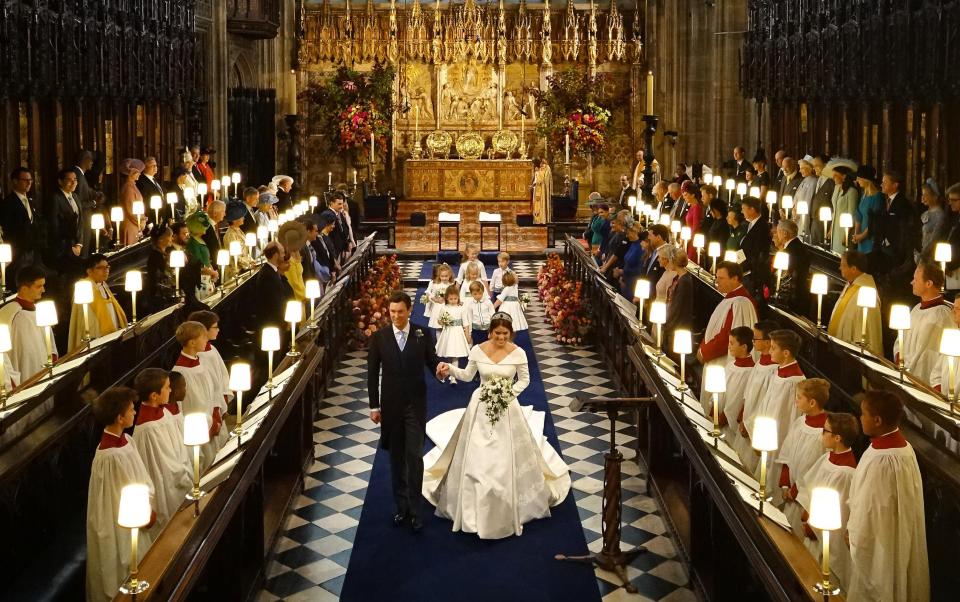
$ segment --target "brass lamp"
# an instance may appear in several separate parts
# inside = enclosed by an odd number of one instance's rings
[[[199,516],[199,500],[207,493],[200,488],[200,453],[201,447],[209,442],[209,428],[206,414],[199,412],[184,415],[183,434],[184,444],[193,448],[193,460],[194,478],[192,490],[186,494],[186,499],[195,502],[194,517]]]
[[[309,300],[310,312],[310,326],[314,328],[316,317],[316,299],[321,298],[321,289],[319,279],[310,279],[305,281],[305,297]]]
[[[135,483],[124,486],[121,491],[117,522],[120,527],[131,529],[131,552],[130,575],[119,588],[120,593],[131,595],[139,594],[149,588],[149,583],[143,580],[138,579],[138,564],[139,560],[138,547],[138,530],[149,524],[151,516],[150,493],[148,484]]]
[[[0,245],[0,296],[5,295],[6,289],[6,279],[5,272],[8,264],[12,263],[12,248],[10,244],[4,243]]]
[[[110,218],[113,223],[114,221],[116,232],[116,238],[115,243],[117,247],[121,246],[120,231],[120,226],[124,219],[123,210],[120,206],[111,207],[110,214]]]
[[[693,235],[693,246],[696,250],[697,256],[697,261],[698,273],[700,268],[701,262],[701,254],[703,249],[706,245],[705,236],[701,233],[697,233]]]
[[[822,323],[822,306],[823,296],[827,294],[828,290],[828,279],[826,275],[822,273],[816,273],[812,275],[810,287],[811,293],[817,296],[817,325],[818,329],[822,329],[824,326]]]
[[[766,484],[767,458],[768,452],[775,451],[778,447],[778,427],[776,419],[762,416],[757,416],[754,420],[753,428],[750,434],[752,447],[761,452],[760,468],[759,491],[754,493],[753,497],[759,501],[759,515],[763,515],[763,503],[772,499],[766,496]]]
[[[783,251],[777,251],[774,257],[773,266],[777,273],[775,293],[779,294],[783,272],[789,269],[789,254]]]
[[[685,381],[685,356],[692,353],[692,335],[690,331],[685,329],[676,329],[673,334],[673,352],[680,355],[680,360],[679,364],[680,370],[680,383],[677,389],[682,392],[689,389]]]
[[[36,320],[37,326],[43,328],[44,332],[47,351],[47,361],[44,366],[51,370],[54,363],[53,355],[52,332],[52,327],[58,323],[57,311],[54,301],[50,300],[36,302]]]
[[[216,263],[220,269],[219,288],[221,295],[223,294],[223,289],[225,277],[226,269],[230,262],[230,254],[228,249],[221,248],[217,252],[216,259]]]
[[[713,429],[709,434],[714,440],[714,445],[717,446],[719,439],[723,438],[723,434],[720,429],[719,420],[719,394],[726,392],[726,377],[724,367],[720,365],[707,365],[705,371],[705,379],[704,386],[705,392],[710,393],[712,398],[713,411],[712,409]]]
[[[877,292],[875,288],[865,286],[858,289],[857,306],[862,308],[861,339],[859,342],[862,354],[867,344],[867,327],[868,311],[877,307]]]
[[[768,206],[770,216],[772,216],[774,212],[774,208],[777,203],[778,199],[778,195],[776,191],[772,190],[768,190],[766,194],[765,201]]]
[[[94,251],[99,251],[99,234],[101,230],[105,230],[106,227],[104,214],[100,213],[95,213],[90,216],[91,226],[95,233],[95,242]]]
[[[781,199],[781,206],[785,211],[787,220],[791,218],[791,212],[794,207],[794,200],[792,195],[784,195]]]
[[[711,241],[708,246],[708,256],[712,258],[712,264],[711,273],[716,276],[717,263],[717,259],[722,255],[722,251],[720,243],[716,241]]]
[[[940,342],[939,350],[942,355],[946,356],[948,364],[948,385],[946,391],[942,391],[949,402],[951,412],[955,412],[955,407],[960,396],[960,388],[957,381],[957,358],[960,357],[960,329],[954,328],[946,328],[942,330]]]
[[[651,288],[650,281],[644,278],[639,278],[635,284],[634,297],[640,299],[638,306],[638,312],[639,330],[643,331],[647,328],[643,322],[643,311],[646,300],[650,298]]]
[[[251,368],[249,363],[243,362],[237,362],[231,365],[229,375],[229,389],[235,392],[237,401],[237,421],[233,433],[239,436],[243,433],[243,428],[242,395],[244,391],[249,391],[251,387]]]
[[[659,301],[655,301],[651,304],[649,320],[652,324],[657,324],[657,345],[656,356],[658,360],[664,355],[662,349],[662,344],[663,326],[666,321],[666,303]]]
[[[829,546],[830,536],[830,531],[839,530],[842,526],[841,504],[839,492],[834,489],[826,487],[816,487],[812,489],[808,525],[821,531],[822,547],[822,559],[821,564],[823,580],[814,585],[814,590],[825,598],[839,594],[840,590],[836,583],[831,583],[830,576],[830,550]]]
[[[934,248],[934,260],[940,263],[942,269],[945,275],[947,271],[947,263],[952,261],[952,247],[949,243],[943,242],[937,242]],[[941,289],[941,291],[945,290],[945,282]]]
[[[839,226],[844,228],[844,244],[849,246],[850,240],[850,228],[854,227],[854,222],[852,214],[848,213],[841,213],[839,217]]]
[[[268,380],[264,388],[271,390],[276,386],[273,381],[273,352],[281,350],[279,327],[266,327],[262,329],[261,338],[261,349],[267,352],[268,356]]]
[[[94,299],[93,284],[91,280],[82,279],[75,282],[73,300],[74,304],[80,305],[82,309],[83,327],[83,334],[82,341],[88,343],[91,339],[88,314],[88,306],[93,303]]]
[[[159,213],[163,206],[163,198],[159,195],[152,195],[149,200],[150,206],[155,212],[155,223],[159,228],[160,220]]]
[[[293,300],[289,300],[286,305],[285,310],[285,316],[284,320],[291,324],[291,333],[290,350],[287,355],[293,357],[297,357],[301,354],[297,351],[296,344],[296,325],[303,320],[303,306],[299,301]]]
[[[137,292],[142,291],[143,284],[142,279],[142,273],[137,270],[128,270],[125,274],[125,290],[131,294],[132,322],[130,322],[129,327],[135,324],[137,320],[137,307],[136,298]]]
[[[897,339],[898,357],[897,365],[900,373],[901,382],[903,380],[905,367],[904,344],[904,331],[911,329],[911,311],[909,306],[902,304],[893,304],[891,308],[889,327],[898,333]]]
[[[179,276],[180,270],[181,268],[185,267],[186,261],[185,251],[175,249],[171,251],[169,259],[170,267],[174,269],[175,275],[175,292],[177,299],[181,296]]]

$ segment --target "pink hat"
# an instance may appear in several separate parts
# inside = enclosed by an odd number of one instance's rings
[[[146,165],[138,159],[130,158],[126,158],[120,164],[119,169],[119,173],[123,175],[130,175],[131,172],[135,171],[142,172]]]

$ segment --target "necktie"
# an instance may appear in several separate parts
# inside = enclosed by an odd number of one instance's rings
[[[403,330],[397,332],[397,341],[399,349],[402,351],[405,349],[406,336]]]

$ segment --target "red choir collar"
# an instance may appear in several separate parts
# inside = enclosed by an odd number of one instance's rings
[[[150,406],[145,403],[140,406],[137,416],[136,425],[140,425],[149,422],[158,420],[163,417],[163,406]]]
[[[822,429],[824,426],[827,419],[827,412],[822,412],[821,414],[815,415],[805,415],[805,424],[810,427]]]
[[[729,299],[739,297],[745,298],[750,301],[756,311],[756,303],[745,287],[741,284],[738,288],[726,294],[724,298]]]
[[[944,298],[942,295],[938,295],[938,296],[928,301],[922,301],[919,305],[920,309],[927,309],[939,306],[944,305]]]
[[[27,301],[23,299],[18,296],[15,300],[24,310],[31,311],[35,311],[36,307],[35,303]]]
[[[779,377],[784,378],[799,376],[804,376],[804,375],[797,361],[794,361],[787,365],[778,367],[777,374]]]
[[[164,404],[163,408],[167,410],[173,415],[178,415],[180,412],[180,405],[176,402],[168,402],[170,403]]]
[[[773,365],[774,363],[771,358],[770,354],[761,354],[759,361],[759,365],[766,366]]]
[[[194,368],[199,366],[201,361],[196,357],[190,357],[183,353],[181,353],[178,358],[175,365],[176,366],[188,368]]]
[[[104,450],[112,448],[121,448],[127,445],[127,439],[123,435],[117,436],[105,430],[104,430],[97,450]]]
[[[881,449],[902,448],[907,446],[907,442],[898,428],[891,432],[871,439],[871,446],[875,449]]]
[[[213,349],[212,344],[208,341],[204,350],[202,351],[207,352],[208,352],[212,350]]]
[[[832,464],[839,466],[845,466],[853,468],[856,468],[857,464],[855,456],[851,448],[847,450],[842,452],[829,452],[828,461]]]
[[[738,367],[753,367],[755,364],[751,356],[740,358],[735,358],[734,365]]]

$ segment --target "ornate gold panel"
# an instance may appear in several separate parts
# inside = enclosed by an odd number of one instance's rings
[[[405,195],[408,200],[478,200],[524,201],[530,198],[529,184],[532,178],[532,165],[529,161],[506,160],[409,160],[404,163],[405,175]]]

